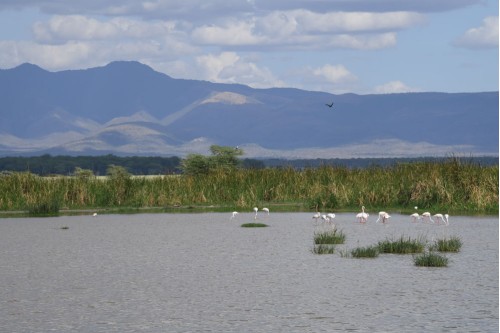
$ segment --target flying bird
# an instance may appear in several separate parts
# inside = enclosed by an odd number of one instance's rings
[[[329,104],[324,104],[327,106],[331,108],[332,107],[334,103],[332,102]]]

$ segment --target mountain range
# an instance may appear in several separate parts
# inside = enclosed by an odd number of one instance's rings
[[[263,158],[333,158],[443,156],[453,154],[486,155],[498,155],[499,92],[455,93],[443,93],[433,92],[365,95],[349,94],[334,95],[329,93],[288,88],[255,89],[244,85],[215,83],[198,80],[175,79],[138,62],[120,61],[96,68],[50,72],[31,64],[23,64],[15,68],[0,70],[0,156],[52,154],[57,155],[99,155],[103,154],[134,155],[184,156],[190,153],[208,153],[209,146],[213,144],[241,147],[246,157]]]

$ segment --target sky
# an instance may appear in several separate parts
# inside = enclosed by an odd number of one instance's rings
[[[0,69],[12,68],[26,62],[35,64],[50,71],[96,67],[118,60],[138,61],[172,77],[216,82],[245,84],[255,88],[288,87],[339,94],[346,93],[370,94],[433,91],[454,92],[498,91],[499,73],[499,0],[182,0],[1,0],[0,5]]]

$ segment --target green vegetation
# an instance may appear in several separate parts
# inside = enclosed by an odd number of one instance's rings
[[[318,244],[313,247],[311,251],[315,254],[331,254],[335,253],[335,249],[334,245],[326,244]]]
[[[353,249],[350,253],[352,257],[357,258],[373,258],[378,257],[380,251],[378,246],[369,246],[365,247],[360,247]]]
[[[335,229],[325,231],[315,232],[314,235],[314,242],[316,245],[325,244],[343,244],[345,241],[345,235],[342,231],[338,231],[335,227]]]
[[[262,227],[266,227],[269,225],[262,223],[245,223],[241,225],[241,227],[250,228],[257,228]]]
[[[388,239],[384,241],[378,241],[378,248],[381,253],[406,254],[415,253],[420,253],[424,251],[425,247],[425,242],[421,239],[412,239],[408,237],[401,236],[399,239],[393,240]]]
[[[433,251],[434,250],[441,252],[459,252],[461,248],[462,244],[462,242],[460,238],[455,236],[454,237],[441,239],[436,240],[434,245],[430,247]]]
[[[431,252],[425,252],[427,253],[420,254],[414,257],[414,262],[416,266],[431,267],[446,267],[448,264],[448,258],[445,257],[441,255]]]
[[[327,166],[298,170],[291,168],[242,169],[231,164],[234,151],[222,149],[210,157],[219,167],[210,166],[205,173],[191,172],[181,175],[146,177],[131,176],[126,167],[109,164],[107,168],[108,177],[103,178],[94,176],[93,168],[83,165],[73,168],[74,176],[42,177],[29,172],[18,172],[0,173],[0,211],[27,211],[31,208],[51,204],[59,210],[80,209],[166,208],[171,207],[211,207],[222,210],[240,209],[245,210],[261,204],[286,207],[290,210],[357,210],[362,204],[373,211],[381,208],[412,212],[414,206],[431,211],[446,211],[452,214],[498,214],[499,196],[499,166],[482,166],[453,158],[440,162],[418,162],[398,164],[386,167],[374,166],[362,169],[353,169],[337,166]],[[41,209],[30,209],[34,212]]]

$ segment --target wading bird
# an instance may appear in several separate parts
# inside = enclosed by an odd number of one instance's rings
[[[329,213],[328,215],[327,213],[327,217],[331,220],[332,220],[337,216],[333,213]]]
[[[369,216],[369,214],[367,213],[365,213],[365,208],[366,207],[362,206],[362,212],[357,214],[356,217],[357,218],[359,223],[366,223]]]
[[[437,224],[439,224],[440,219],[445,225],[447,225],[449,224],[448,219],[449,215],[448,214],[444,214],[444,217],[443,215],[438,213],[438,214],[433,215]]]
[[[419,222],[416,220],[420,219],[420,215],[418,213],[414,213],[409,216],[412,218],[412,222]]]
[[[430,222],[434,223],[434,220],[432,220],[430,212],[425,212],[420,216],[422,216],[421,219],[425,221],[426,217]]]
[[[233,211],[235,212],[232,212],[232,215],[230,219],[235,219],[236,217],[239,213],[237,211]]]
[[[255,213],[254,219],[257,219],[258,212],[258,208],[256,207],[254,207],[253,210]]]
[[[315,213],[312,217],[314,219],[315,219],[316,224],[317,222],[317,221],[321,216],[320,212]]]
[[[378,219],[376,221],[377,224],[381,219],[384,220],[384,216],[387,215],[389,215],[384,211],[380,211],[378,214]]]
[[[266,212],[268,216],[269,214],[269,209],[265,207],[261,209],[263,210],[262,211]]]

